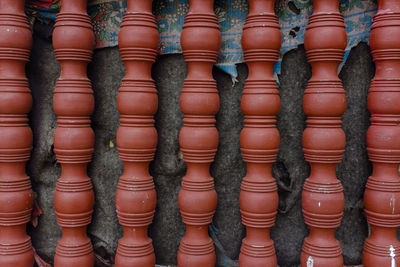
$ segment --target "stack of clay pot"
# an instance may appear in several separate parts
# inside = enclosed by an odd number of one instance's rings
[[[90,117],[94,108],[94,99],[90,82],[86,74],[87,64],[91,61],[94,43],[94,36],[91,21],[86,12],[86,0],[61,0],[61,11],[57,16],[53,36],[53,44],[56,57],[61,67],[61,73],[56,85],[53,102],[54,111],[57,115],[57,127],[54,134],[54,151],[62,169],[61,176],[57,183],[54,201],[58,224],[62,227],[62,236],[57,245],[54,262],[55,266],[76,266],[85,267],[94,265],[94,256],[91,241],[86,234],[86,227],[91,221],[94,199],[91,181],[86,172],[87,163],[91,161],[94,143],[94,133],[90,126]]]
[[[157,143],[157,134],[154,124],[154,114],[157,110],[158,97],[154,82],[151,77],[151,68],[156,58],[159,39],[156,21],[152,13],[152,0],[128,0],[127,12],[124,16],[119,35],[119,45],[121,57],[125,64],[126,74],[122,81],[118,96],[118,107],[120,114],[120,127],[117,133],[117,145],[120,157],[124,164],[124,172],[119,181],[116,196],[116,206],[118,218],[124,230],[124,235],[119,241],[116,257],[116,267],[133,266],[150,267],[155,265],[155,257],[151,239],[147,235],[147,229],[153,220],[156,204],[156,193],[153,180],[148,171],[149,165],[153,159]]]
[[[303,134],[303,149],[306,160],[310,163],[311,169],[310,177],[304,183],[302,198],[303,216],[310,230],[310,235],[304,239],[301,257],[301,266],[327,266],[334,267],[344,266],[340,244],[335,238],[335,229],[340,225],[343,214],[344,204],[344,197],[342,185],[336,176],[336,165],[341,162],[345,148],[346,137],[341,127],[341,118],[346,108],[346,98],[344,89],[337,73],[338,66],[342,61],[346,44],[346,33],[343,18],[339,10],[339,0],[314,0],[314,12],[310,17],[305,36],[305,47],[308,60],[312,67],[312,76],[304,93],[303,104],[304,111],[307,116],[307,127]]]
[[[2,0],[0,6],[0,128],[0,258],[0,266],[33,266],[33,252],[30,238],[26,233],[26,224],[30,221],[33,201],[30,179],[25,172],[25,164],[29,160],[32,147],[32,132],[28,125],[28,119],[27,115],[31,109],[32,101],[25,72],[25,65],[29,59],[32,40],[30,28],[24,10],[25,0]]]
[[[398,266],[400,259],[400,244],[396,236],[396,231],[400,224],[400,182],[398,169],[400,161],[400,43],[400,2],[393,0],[380,0],[378,11],[374,19],[370,40],[370,44],[374,61],[376,65],[376,73],[370,87],[368,98],[368,107],[371,114],[370,120],[371,124],[367,133],[367,148],[369,159],[373,165],[373,172],[367,181],[364,199],[365,211],[370,228],[370,236],[364,241],[363,262],[365,267],[388,266]]]
[[[346,95],[338,75],[338,66],[342,61],[347,40],[344,21],[339,9],[339,0],[313,0],[314,10],[310,17],[305,36],[307,58],[312,67],[312,76],[304,93],[303,105],[307,126],[303,134],[303,149],[305,158],[310,164],[312,170],[303,187],[302,199],[303,215],[311,233],[304,239],[300,261],[303,267],[343,267],[341,244],[335,238],[335,231],[341,222],[344,206],[343,188],[336,175],[336,165],[342,161],[346,139],[341,118],[346,108]],[[90,126],[94,103],[92,88],[86,73],[93,54],[94,38],[92,23],[86,11],[88,0],[61,0],[61,9],[54,26],[53,43],[56,57],[62,69],[55,88],[53,103],[57,119],[57,128],[54,133],[54,150],[62,171],[57,183],[54,204],[58,223],[62,229],[62,236],[57,245],[54,262],[55,267],[75,266],[89,267],[94,265],[93,247],[85,231],[92,218],[94,199],[91,180],[87,175],[87,165],[91,160],[94,148],[94,133]],[[152,241],[147,232],[155,214],[156,194],[153,178],[149,175],[149,164],[154,158],[157,145],[157,132],[154,126],[154,116],[158,106],[157,90],[151,76],[151,68],[156,59],[159,40],[156,20],[152,12],[153,0],[127,0],[127,11],[123,18],[119,35],[119,49],[126,71],[118,95],[118,109],[120,113],[120,126],[117,133],[117,146],[124,168],[116,193],[116,212],[124,234],[119,241],[115,261],[117,267],[153,267],[156,262]],[[277,184],[272,175],[272,165],[276,160],[280,139],[275,120],[281,105],[273,68],[279,57],[281,34],[278,20],[274,12],[275,0],[249,0],[250,11],[243,29],[242,46],[249,73],[242,96],[241,106],[244,116],[244,126],[240,138],[241,151],[248,170],[241,185],[240,208],[246,231],[239,257],[239,267],[276,267],[277,259],[270,232],[275,223],[278,205]],[[179,206],[186,231],[180,243],[177,259],[179,267],[214,267],[216,263],[214,244],[207,232],[217,206],[217,197],[210,171],[218,146],[218,132],[215,126],[215,116],[219,108],[219,97],[212,70],[217,58],[221,41],[218,21],[214,11],[214,0],[191,0],[181,36],[181,45],[188,71],[181,94],[180,107],[184,117],[179,139],[180,147],[187,169],[178,198]],[[399,177],[400,149],[400,2],[396,0],[378,0],[379,7],[373,23],[370,44],[377,71],[368,94],[368,106],[372,121],[367,134],[367,151],[374,170],[366,185],[364,202],[370,233],[364,244],[363,263],[365,267],[396,267],[400,259],[400,244],[395,234],[400,224],[400,181]],[[0,266],[34,266],[34,255],[30,239],[25,228],[31,217],[33,198],[30,180],[25,171],[25,164],[29,160],[32,147],[32,133],[27,123],[32,101],[25,72],[32,40],[30,28],[24,10],[25,0],[0,0],[0,177]]]
[[[214,243],[208,235],[208,226],[212,221],[217,202],[217,196],[214,187],[214,181],[209,172],[210,163],[214,160],[218,145],[218,133],[215,127],[215,115],[219,108],[219,98],[215,81],[212,75],[212,69],[217,57],[220,46],[220,38],[219,25],[213,9],[214,5],[214,0],[190,0],[190,8],[185,20],[181,37],[181,42],[184,58],[188,65],[188,73],[181,93],[180,104],[181,110],[184,115],[183,121],[184,125],[180,133],[180,147],[187,166],[187,171],[183,179],[178,201],[183,221],[186,225],[186,232],[180,243],[178,254],[178,267],[215,267]]]
[[[247,174],[244,178],[241,186],[240,205],[243,223],[246,227],[247,236],[243,239],[239,261],[239,266],[244,267],[248,266],[257,267],[277,266],[277,259],[275,254],[274,243],[270,238],[270,228],[274,225],[278,204],[278,196],[276,182],[271,173],[278,151],[279,143],[279,133],[276,127],[276,116],[279,110],[280,104],[279,94],[273,74],[273,67],[279,58],[279,52],[281,41],[281,34],[277,18],[274,12],[274,0],[249,0],[250,11],[243,29],[242,40],[242,47],[245,59],[249,69],[249,73],[242,96],[241,105],[245,124],[240,139],[242,156],[247,166]]]

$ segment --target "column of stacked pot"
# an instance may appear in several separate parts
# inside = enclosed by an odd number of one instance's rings
[[[306,179],[303,189],[302,198],[303,216],[310,230],[310,235],[304,239],[301,256],[301,266],[344,266],[340,244],[335,238],[335,229],[340,225],[343,214],[344,204],[344,197],[342,185],[336,176],[336,165],[341,162],[345,147],[346,138],[341,126],[341,117],[346,107],[346,96],[340,80],[337,74],[338,66],[343,58],[346,41],[346,33],[343,18],[339,11],[339,0],[314,0],[314,12],[310,17],[305,36],[305,46],[308,60],[312,67],[312,76],[304,93],[303,104],[304,111],[307,116],[307,127],[303,134],[303,149],[306,160],[311,164],[311,176]]]
[[[58,224],[62,227],[62,236],[57,245],[54,266],[73,266],[88,267],[94,265],[94,256],[91,241],[86,234],[86,227],[91,221],[94,199],[91,181],[86,172],[87,163],[91,161],[94,143],[94,133],[90,126],[90,117],[94,108],[94,99],[90,82],[86,74],[87,64],[91,61],[94,43],[94,36],[91,21],[86,12],[86,0],[61,0],[61,11],[57,16],[53,36],[53,44],[56,57],[61,66],[61,74],[57,81],[53,100],[54,110],[57,115],[57,127],[54,134],[54,150],[57,160],[61,164],[62,172],[56,186],[54,201]]]
[[[214,187],[214,181],[209,172],[210,164],[214,159],[218,144],[218,133],[215,127],[215,115],[219,108],[219,98],[215,81],[212,76],[212,69],[217,57],[220,44],[219,24],[213,10],[214,0],[190,0],[190,7],[189,12],[186,16],[181,37],[181,43],[185,60],[188,65],[188,73],[181,93],[180,106],[184,116],[183,121],[184,125],[181,130],[179,140],[183,158],[187,165],[187,171],[182,181],[182,187],[179,193],[178,201],[183,221],[186,225],[186,232],[180,243],[178,254],[178,267],[184,267],[188,266],[195,267],[215,267],[215,260],[214,243],[208,235],[208,226],[212,221],[217,201],[217,196]]]
[[[380,266],[397,266],[400,259],[399,253],[400,249],[400,243],[396,236],[396,231],[400,224],[400,179],[398,170],[400,161],[400,67],[400,6],[398,1],[380,0],[377,13],[374,19],[370,38],[370,42],[373,58],[376,64],[376,73],[369,90],[368,101],[368,108],[371,114],[370,120],[371,124],[367,132],[367,148],[369,159],[373,165],[373,171],[367,182],[364,199],[365,211],[370,228],[370,236],[364,241],[363,262],[365,267]]]
[[[28,114],[31,108],[32,100],[25,72],[25,64],[28,62],[32,40],[30,28],[24,10],[25,0],[3,0],[0,5],[0,127],[1,136],[0,141],[0,266],[33,266],[34,260],[30,237],[26,233],[26,224],[30,221],[33,201],[30,179],[25,172],[25,164],[29,160],[32,147],[32,132],[28,125]]]
[[[250,10],[243,29],[242,38],[242,46],[246,63],[249,69],[249,74],[244,87],[241,104],[245,124],[241,134],[240,140],[242,156],[247,166],[247,173],[242,182],[240,197],[240,205],[243,223],[246,227],[246,236],[243,240],[239,257],[239,266],[249,266],[256,267],[277,266],[277,261],[274,244],[270,237],[270,228],[274,226],[278,205],[278,197],[276,181],[272,176],[272,165],[276,160],[279,144],[279,133],[276,127],[276,116],[280,107],[280,100],[276,82],[273,75],[273,67],[279,58],[279,51],[281,43],[281,34],[277,18],[274,12],[274,0],[263,1],[257,0],[249,0]]]
[[[147,229],[153,220],[156,204],[156,193],[153,180],[148,171],[150,163],[153,159],[157,143],[157,134],[154,124],[154,114],[157,110],[158,97],[154,82],[151,77],[151,67],[156,58],[159,39],[155,18],[152,13],[152,0],[127,0],[127,12],[123,18],[119,35],[119,45],[121,57],[125,65],[126,74],[122,81],[118,96],[118,107],[120,114],[120,126],[117,133],[117,145],[120,157],[124,164],[124,172],[119,181],[116,196],[116,208],[119,221],[124,230],[124,235],[119,241],[116,257],[116,267],[133,266],[149,267],[155,265],[155,257],[151,239],[147,235]]]

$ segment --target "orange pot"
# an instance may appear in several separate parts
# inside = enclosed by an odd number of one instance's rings
[[[27,114],[31,111],[32,100],[25,72],[25,65],[28,61],[32,42],[31,31],[24,10],[25,0],[3,0],[0,5],[0,127],[1,136],[0,141],[0,266],[33,266],[34,260],[30,237],[26,233],[26,224],[30,221],[33,201],[30,179],[25,172],[25,164],[29,160],[32,147],[32,132],[28,125],[28,119]]]
[[[57,16],[53,36],[53,44],[56,57],[61,66],[61,74],[57,82],[53,100],[54,111],[57,115],[57,127],[54,134],[54,151],[58,161],[62,167],[62,174],[57,183],[54,201],[58,224],[62,227],[62,238],[57,244],[54,266],[94,266],[94,256],[91,242],[86,233],[86,226],[90,223],[93,210],[94,198],[91,181],[86,172],[87,163],[91,161],[94,143],[94,134],[90,126],[90,117],[94,108],[94,99],[90,82],[86,75],[87,64],[91,61],[94,43],[94,36],[91,21],[86,12],[86,0],[61,0],[61,11]]]
[[[157,110],[157,93],[154,82],[151,77],[151,67],[156,58],[159,39],[155,18],[152,14],[152,0],[127,0],[127,13],[124,15],[119,36],[119,45],[121,57],[125,65],[126,73],[119,90],[118,99],[118,107],[120,114],[120,127],[117,133],[117,145],[120,157],[124,164],[124,172],[119,181],[116,196],[116,208],[119,221],[124,230],[124,235],[119,241],[115,261],[116,267],[131,266],[151,267],[155,265],[155,257],[151,239],[147,235],[147,229],[153,220],[156,204],[156,193],[153,180],[148,171],[149,164],[153,159],[157,144],[157,134],[154,124],[154,115]]]
[[[343,267],[343,261],[341,247],[334,235],[335,230],[340,224],[343,215],[344,203],[344,197],[342,185],[336,177],[336,165],[341,162],[344,153],[346,137],[341,127],[341,117],[346,107],[346,95],[337,73],[338,66],[342,60],[346,43],[346,33],[343,18],[338,9],[339,0],[314,0],[314,12],[310,17],[305,36],[305,46],[308,60],[312,66],[312,76],[304,93],[303,104],[304,111],[307,116],[307,127],[303,134],[303,149],[305,157],[311,166],[311,175],[305,182],[302,195],[303,214],[306,222],[310,229],[310,234],[304,241],[301,256],[301,266],[318,266]]]
[[[367,182],[364,198],[365,210],[370,228],[370,236],[365,240],[363,254],[363,263],[365,267],[380,266],[397,266],[400,259],[400,244],[396,236],[396,230],[400,225],[400,208],[397,204],[400,200],[400,182],[398,169],[400,161],[400,130],[399,126],[400,110],[400,58],[399,54],[400,48],[400,2],[392,0],[380,0],[377,13],[374,19],[370,38],[370,42],[373,58],[376,64],[376,74],[371,83],[368,98],[368,107],[371,114],[371,125],[367,132],[367,147],[369,158],[373,165],[373,172]]]
[[[279,93],[273,74],[273,67],[279,58],[279,52],[281,41],[281,34],[277,18],[274,12],[274,0],[249,0],[250,11],[243,29],[242,38],[242,46],[246,63],[249,69],[249,73],[242,96],[241,106],[245,119],[245,124],[240,136],[241,150],[243,158],[247,165],[247,174],[244,178],[241,186],[240,205],[243,223],[246,227],[247,236],[243,239],[239,259],[239,266],[265,267],[269,266],[274,267],[278,265],[273,242],[270,238],[270,228],[274,225],[278,204],[278,196],[276,182],[271,173],[272,164],[276,160],[279,144],[279,133],[276,127],[276,116],[279,111],[280,105]]]
[[[180,133],[180,145],[184,160],[187,165],[187,172],[182,182],[182,187],[179,193],[178,201],[183,221],[186,225],[186,235],[181,239],[178,255],[178,267],[184,267],[188,266],[195,267],[215,267],[215,255],[213,242],[208,235],[208,226],[212,221],[217,202],[217,197],[214,187],[214,182],[209,173],[210,164],[214,159],[218,144],[218,133],[215,127],[215,115],[219,107],[219,99],[215,81],[212,76],[212,68],[217,56],[220,46],[220,34],[217,18],[213,11],[214,0],[190,0],[190,6],[181,35],[181,43],[185,60],[188,65],[188,74],[184,82],[180,100],[180,106],[184,116],[183,121],[184,125]]]

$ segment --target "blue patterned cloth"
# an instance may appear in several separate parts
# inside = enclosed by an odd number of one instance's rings
[[[217,66],[231,76],[234,82],[237,76],[236,64],[244,62],[243,53],[241,47],[241,35],[248,11],[248,5],[246,0],[215,0],[215,12],[219,20],[222,39],[221,48],[217,62]],[[279,19],[282,34],[281,59],[285,53],[304,43],[304,36],[308,18],[312,13],[313,9],[312,0],[276,0],[276,13]],[[189,0],[162,0],[152,7],[157,19],[160,36],[160,54],[181,53],[180,36],[184,22],[184,18],[189,8]],[[118,34],[123,14],[126,10],[126,0],[89,0],[88,11],[93,23],[96,39],[96,48],[110,47],[118,45]],[[340,10],[344,17],[348,39],[344,61],[344,63],[351,49],[361,41],[368,42],[373,17],[377,10],[376,0],[340,0]],[[43,8],[32,12],[33,8],[28,6],[28,14],[43,21],[54,20],[59,5],[55,4],[50,8]],[[280,73],[280,60],[275,66],[275,72]]]

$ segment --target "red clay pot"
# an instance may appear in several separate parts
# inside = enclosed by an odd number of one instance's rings
[[[25,172],[25,164],[29,160],[32,147],[32,133],[29,127],[27,114],[31,110],[32,100],[25,72],[25,64],[28,62],[32,40],[30,28],[24,10],[25,0],[3,0],[0,5],[0,131],[1,135],[0,142],[0,266],[18,266],[25,267],[34,265],[33,251],[30,238],[26,233],[26,223],[30,222],[33,200],[30,179]]]
[[[396,237],[396,230],[400,225],[400,182],[398,169],[400,161],[400,129],[399,125],[400,115],[400,55],[400,2],[392,0],[380,0],[377,12],[372,27],[370,42],[373,58],[376,64],[376,74],[371,83],[368,98],[368,107],[371,114],[371,124],[367,133],[367,147],[369,158],[373,165],[373,172],[367,183],[364,197],[365,211],[370,228],[370,236],[364,241],[363,262],[365,267],[380,266],[398,266],[400,259],[400,243]]]
[[[148,171],[149,163],[153,160],[157,142],[157,134],[154,124],[154,114],[157,110],[157,93],[154,82],[151,77],[151,67],[155,60],[159,41],[159,37],[155,18],[152,13],[152,0],[128,0],[127,13],[124,15],[119,36],[119,45],[121,57],[125,64],[126,74],[119,89],[118,100],[118,106],[120,114],[120,127],[117,133],[117,145],[120,157],[124,164],[124,172],[119,181],[116,196],[116,207],[119,220],[124,229],[124,235],[119,241],[115,263],[117,267],[130,266],[150,267],[155,265],[155,257],[151,239],[147,235],[147,229],[153,220],[156,204],[156,193],[153,180]]]
[[[305,46],[308,60],[312,66],[312,76],[304,93],[303,104],[304,111],[307,116],[307,127],[303,135],[303,149],[305,157],[311,166],[311,173],[304,185],[302,197],[303,214],[306,222],[310,229],[310,235],[304,240],[301,257],[301,266],[343,266],[343,261],[341,247],[334,235],[335,230],[340,224],[342,218],[344,206],[344,197],[342,185],[336,177],[336,165],[341,162],[345,147],[345,135],[341,127],[341,117],[346,107],[346,96],[337,72],[338,66],[342,60],[346,43],[346,34],[343,18],[338,9],[339,0],[314,0],[314,12],[310,17],[305,37]]]
[[[181,35],[181,43],[185,60],[188,64],[188,74],[184,82],[180,100],[180,106],[184,116],[183,121],[184,125],[180,133],[180,145],[184,160],[187,165],[187,172],[182,182],[182,187],[179,193],[178,201],[183,221],[186,225],[186,234],[181,240],[177,258],[179,267],[215,267],[215,255],[213,242],[208,235],[208,226],[212,221],[217,202],[217,196],[214,187],[214,182],[209,172],[210,164],[214,159],[218,144],[218,133],[215,127],[215,115],[219,108],[219,97],[216,88],[216,83],[212,76],[212,71],[220,46],[220,33],[217,18],[213,11],[214,0],[190,0],[190,6]]]
[[[91,61],[94,43],[94,36],[91,21],[86,12],[86,0],[61,0],[61,11],[57,16],[53,36],[53,42],[56,58],[61,64],[61,74],[57,82],[53,100],[54,110],[58,117],[57,122],[58,126],[54,134],[54,151],[58,161],[62,167],[62,174],[57,183],[54,201],[58,224],[62,227],[62,238],[57,244],[54,262],[55,266],[78,266],[83,267],[94,265],[94,255],[90,239],[86,236],[86,226],[90,223],[93,210],[94,198],[91,181],[86,172],[87,163],[91,161],[94,143],[94,134],[90,126],[90,117],[94,108],[94,99],[90,82],[86,75],[87,64]]]
[[[247,174],[244,178],[241,186],[240,205],[243,223],[246,227],[247,236],[243,240],[239,257],[239,267],[258,267],[277,266],[274,244],[270,237],[270,228],[274,225],[278,204],[278,198],[276,181],[271,174],[271,165],[275,162],[279,145],[279,133],[276,127],[276,116],[279,111],[280,105],[279,93],[273,74],[273,67],[279,58],[279,52],[281,41],[281,34],[277,18],[274,12],[274,0],[249,0],[250,11],[243,29],[242,44],[245,60],[248,65],[249,73],[242,96],[241,108],[245,118],[245,125],[241,133],[240,141],[243,158],[247,165]]]

